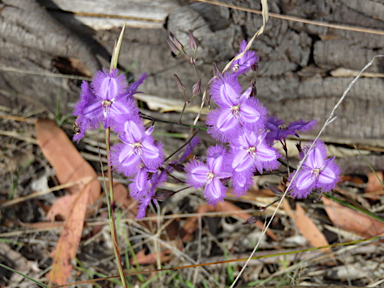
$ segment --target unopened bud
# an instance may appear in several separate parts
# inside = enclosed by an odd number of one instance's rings
[[[212,62],[213,68],[213,72],[214,76],[218,77],[222,74],[221,73],[216,63],[217,62]]]
[[[181,52],[180,51],[174,44],[170,39],[166,38],[166,41],[169,46],[174,54],[177,56],[180,55]]]
[[[244,225],[255,224],[257,221],[258,217],[254,216],[249,217],[244,223],[241,224]]]
[[[176,80],[178,87],[179,91],[183,93],[185,90],[185,86],[184,86],[179,78],[175,73],[174,76]]]
[[[199,81],[195,84],[194,84],[192,88],[193,96],[194,96],[198,95],[201,91],[201,79],[199,79]]]
[[[184,48],[180,41],[178,40],[172,32],[169,32],[170,37],[171,41],[172,41],[179,51],[182,51]]]
[[[194,51],[196,51],[198,47],[198,46],[197,42],[191,30],[189,30],[189,42],[190,48]]]
[[[253,71],[257,71],[258,67],[258,64],[255,64],[251,66],[251,68]]]
[[[268,185],[264,185],[269,189],[277,196],[281,196],[285,193],[282,190],[276,187],[275,187]]]
[[[155,200],[163,201],[167,199],[175,194],[175,192],[166,190],[158,189],[155,194],[156,195],[152,196],[152,199],[157,199]]]
[[[193,65],[195,65],[195,61],[194,57],[189,57],[189,63]]]
[[[252,92],[250,96],[251,97],[255,97],[257,96],[257,92],[256,83],[255,81],[250,81],[249,86],[250,87],[252,88]]]

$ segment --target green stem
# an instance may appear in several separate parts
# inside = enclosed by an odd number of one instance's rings
[[[379,217],[373,213],[366,210],[364,210],[351,204],[334,197],[327,193],[324,193],[323,195],[332,200],[342,205],[346,206],[355,210],[363,213],[370,217],[379,221],[383,223],[384,223],[384,219],[383,219]]]
[[[14,273],[16,273],[30,280],[31,281],[32,281],[38,285],[42,287],[48,287],[48,286],[30,277],[7,266],[0,263],[0,267],[1,267],[10,271]]]
[[[110,222],[111,236],[113,243],[114,251],[117,263],[119,274],[124,288],[127,288],[127,285],[122,265],[118,244],[114,211],[115,204],[114,203],[113,182],[113,178],[111,165],[110,152],[110,128],[106,128],[106,146],[107,156],[108,168],[109,190],[109,197],[110,195],[109,201],[107,201],[108,205],[109,217]],[[108,200],[108,195],[107,198]]]

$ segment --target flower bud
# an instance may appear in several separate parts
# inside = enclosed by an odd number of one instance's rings
[[[164,201],[175,194],[175,192],[166,190],[158,189],[157,190],[154,196],[152,196],[152,199],[155,199],[160,201]]]
[[[251,97],[256,97],[257,95],[256,81],[250,81],[249,85],[248,87],[252,88],[252,92],[250,96]]]
[[[252,216],[250,217],[243,223],[242,224],[242,225],[255,224],[257,221],[258,217],[256,216]]]
[[[216,63],[217,62],[212,62],[213,68],[213,72],[214,76],[218,77],[222,74],[221,73]]]
[[[197,83],[193,85],[192,89],[193,95],[194,96],[198,95],[201,91],[201,79],[199,79]]]
[[[181,51],[185,48],[184,47],[181,43],[175,36],[172,32],[169,32],[169,35],[171,40],[177,48],[177,49]]]
[[[190,48],[194,51],[196,51],[198,47],[198,46],[197,42],[191,30],[189,30],[189,42]]]
[[[185,86],[184,86],[179,78],[175,73],[174,76],[176,80],[178,87],[179,91],[183,93],[185,90]]]
[[[280,189],[277,187],[272,186],[268,185],[264,185],[267,186],[265,187],[272,191],[275,195],[280,197],[281,196],[285,193]]]
[[[170,39],[166,38],[166,41],[169,46],[174,54],[177,56],[180,55],[181,52],[180,51],[174,44]]]

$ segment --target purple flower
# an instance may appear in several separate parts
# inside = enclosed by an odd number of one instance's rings
[[[130,194],[134,199],[139,200],[139,205],[137,217],[139,220],[145,216],[146,209],[150,203],[151,200],[155,195],[157,187],[166,181],[167,176],[167,172],[165,169],[162,171],[154,170],[150,170],[145,167],[142,167],[133,179],[132,183],[129,186],[130,190]],[[149,173],[153,173],[151,177],[149,177]]]
[[[210,90],[210,94],[213,100],[221,107],[226,107],[231,100],[230,99],[236,100],[240,97],[242,89],[240,84],[237,80],[237,77],[229,73],[225,73],[224,76],[220,76],[212,82]]]
[[[76,124],[80,130],[79,133],[74,136],[74,140],[78,141],[84,136],[86,129],[97,129],[102,121],[104,128],[112,127],[115,123],[116,116],[121,115],[134,115],[138,114],[138,109],[132,97],[138,87],[144,80],[146,78],[145,74],[141,76],[139,80],[128,87],[124,74],[117,76],[119,70],[115,69],[109,74],[104,68],[103,71],[97,71],[90,85],[84,81],[81,86],[82,91],[81,93],[79,102],[75,105],[75,109],[73,115],[77,116]]]
[[[157,169],[163,162],[164,157],[161,144],[156,144],[153,139],[151,134],[153,130],[153,126],[145,131],[143,124],[135,119],[133,120],[128,120],[122,125],[117,126],[116,129],[119,133],[120,138],[123,143],[117,144],[112,148],[111,159],[112,157],[112,164],[117,171],[121,172],[128,177],[136,173],[142,164],[150,170]]]
[[[272,146],[274,140],[276,140],[280,141],[284,139],[288,136],[283,126],[285,122],[284,121],[273,116],[270,116],[266,119],[265,124],[265,128],[270,131],[267,133],[265,138],[267,143]]]
[[[263,169],[270,170],[276,169],[279,165],[278,159],[280,155],[277,150],[267,145],[265,141],[265,132],[259,133],[245,129],[243,133],[238,136],[231,144],[232,163],[232,167],[235,172],[240,172],[252,170],[252,173],[256,168],[262,175]]]
[[[146,214],[146,210],[150,203],[154,194],[152,195],[147,195],[139,200],[139,203],[138,210],[136,218],[138,219],[142,219]]]
[[[298,137],[300,136],[296,132],[306,132],[315,127],[318,122],[316,120],[308,121],[307,122],[302,120],[291,122],[286,128],[284,125],[284,121],[273,116],[269,116],[265,122],[265,128],[270,131],[266,134],[266,140],[269,145],[272,145],[274,140],[281,141],[290,135],[294,135]]]
[[[247,72],[251,69],[252,66],[257,64],[260,58],[255,51],[253,51],[247,50],[241,58],[236,60],[232,62],[231,68],[233,72],[234,75],[238,75],[243,74]],[[243,40],[240,45],[240,49],[239,53],[236,54],[236,56],[243,52],[248,44],[247,41]]]
[[[298,138],[297,132],[306,132],[312,129],[317,126],[317,122],[316,120],[308,121],[303,121],[301,118],[299,121],[295,121],[290,123],[287,128],[289,135],[296,135]]]
[[[322,141],[317,141],[313,148],[309,153],[305,161],[302,166],[301,170],[294,172],[289,179],[291,181],[294,175],[298,174],[291,185],[291,196],[295,198],[307,198],[311,192],[315,189],[325,192],[329,191],[335,188],[338,181],[339,181],[340,169],[334,162],[334,157],[327,159],[327,154],[325,145]],[[303,159],[304,155],[308,152],[310,146],[306,146],[300,154],[300,159]]]
[[[238,196],[243,195],[253,183],[252,176],[256,169],[262,174],[264,169],[267,170],[271,170],[275,169],[279,166],[279,162],[277,160],[280,156],[276,149],[273,148],[266,144],[265,139],[265,132],[261,133],[244,129],[243,133],[239,135],[236,139],[231,142],[231,155],[230,160],[232,164],[233,174],[232,183],[233,181],[233,193]]]
[[[249,170],[245,170],[247,171],[238,172],[234,171],[233,173],[232,180],[232,184],[233,188],[232,193],[239,197],[243,195],[245,195],[248,190],[253,184],[253,171]]]
[[[252,88],[248,88],[241,96],[232,95],[228,94],[228,97],[221,97],[221,108],[212,111],[208,114],[206,124],[211,125],[207,131],[216,139],[224,142],[236,136],[243,127],[256,131],[264,127],[264,122],[267,111],[265,107],[255,98],[249,98],[250,93],[252,92]]]
[[[150,183],[148,179],[149,175],[148,170],[145,166],[140,169],[141,168],[139,168],[137,173],[129,186],[130,196],[133,198],[138,200],[144,196],[148,193],[150,187]]]
[[[187,183],[197,189],[198,188],[205,186],[204,195],[210,205],[216,205],[218,201],[222,201],[226,192],[226,188],[220,180],[231,177],[230,168],[226,163],[227,154],[226,150],[223,146],[218,145],[210,147],[207,151],[207,165],[197,160],[193,160],[186,165],[185,170],[187,173]]]

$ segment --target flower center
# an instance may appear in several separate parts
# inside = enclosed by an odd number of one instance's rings
[[[240,67],[240,65],[239,64],[235,64],[232,69],[233,72],[237,72]]]
[[[314,176],[317,180],[319,177],[319,176],[321,169],[319,168],[315,168],[317,169],[312,169],[311,174],[311,176]]]
[[[211,183],[214,178],[216,175],[214,173],[210,172],[208,172],[207,175],[207,184]]]
[[[249,155],[251,158],[255,158],[256,156],[256,147],[254,146],[252,146],[248,148],[247,151]]]
[[[111,104],[112,106],[113,101],[111,100],[103,100],[102,103],[104,117],[107,117],[110,109]]]
[[[142,151],[141,150],[142,146],[141,142],[137,142],[132,145],[132,146],[135,153],[135,154],[139,154],[140,155]]]
[[[240,106],[241,105],[235,105],[237,106],[233,106],[232,105],[231,110],[233,117],[235,117],[235,118],[239,116]]]

